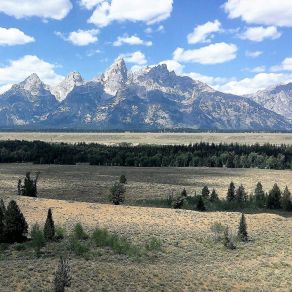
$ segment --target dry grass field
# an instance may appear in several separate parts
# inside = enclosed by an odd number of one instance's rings
[[[113,145],[125,142],[135,145],[140,144],[162,144],[166,145],[185,144],[195,143],[203,141],[203,142],[218,143],[229,143],[252,144],[258,143],[261,144],[267,143],[292,145],[292,133],[207,133],[209,132],[201,133],[55,133],[33,132],[0,132],[0,140],[26,140],[31,141],[36,140],[40,140],[48,142],[58,142],[75,143],[80,142]]]
[[[17,189],[17,182],[19,177],[23,177],[27,171],[36,172],[40,171],[40,177],[38,185],[39,197],[57,199],[85,201],[88,202],[106,202],[108,198],[109,189],[114,182],[118,181],[120,175],[125,174],[128,180],[126,198],[128,204],[133,204],[137,201],[145,199],[154,198],[165,197],[173,193],[179,192],[185,187],[189,194],[199,193],[205,184],[210,188],[215,188],[221,197],[225,197],[228,186],[231,180],[237,185],[243,184],[248,192],[252,192],[257,182],[261,181],[264,187],[268,191],[277,182],[282,190],[287,185],[292,191],[292,173],[289,169],[284,171],[274,170],[245,169],[209,168],[146,168],[124,167],[113,167],[82,165],[69,166],[63,165],[44,165],[22,164],[0,164],[0,194],[15,194]]]
[[[151,236],[159,238],[162,242],[162,251],[157,254],[155,258],[138,261],[130,259],[125,256],[111,254],[105,249],[97,259],[87,260],[75,256],[70,258],[70,263],[72,271],[72,287],[66,291],[291,291],[292,283],[292,217],[284,217],[273,214],[261,214],[247,215],[248,230],[252,240],[247,243],[239,243],[235,251],[226,250],[221,243],[214,242],[210,228],[214,222],[220,222],[230,226],[232,230],[236,231],[240,217],[240,213],[202,213],[194,211],[136,207],[110,205],[17,197],[17,201],[30,225],[36,222],[43,224],[46,216],[47,208],[51,207],[56,224],[71,228],[75,222],[82,222],[88,231],[98,225],[125,236],[135,242],[144,242]],[[13,291],[51,291],[54,271],[58,262],[58,258],[54,256],[39,259],[31,257],[18,258],[11,252],[0,259],[0,292]],[[7,202],[12,197],[5,197]]]

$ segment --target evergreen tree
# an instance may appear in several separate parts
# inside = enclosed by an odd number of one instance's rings
[[[125,194],[126,190],[124,186],[125,185],[120,183],[116,183],[111,187],[110,192],[110,200],[114,203],[112,204],[119,205],[121,203],[123,203],[125,199]]]
[[[255,202],[257,206],[262,208],[263,206],[264,208],[266,198],[265,197],[265,193],[263,189],[263,187],[261,183],[262,182],[258,182],[255,189],[254,196]]]
[[[213,202],[218,202],[219,200],[219,198],[217,192],[216,193],[215,189],[213,189],[210,196],[210,201]]]
[[[208,199],[209,197],[210,192],[207,186],[204,186],[202,190],[202,196],[203,198]]]
[[[31,178],[30,173],[31,172],[27,172],[26,175],[26,177],[24,179],[24,183],[22,186],[22,182],[20,178],[18,181],[18,185],[17,187],[18,191],[18,195],[33,197],[37,197],[37,182],[39,177],[39,173],[36,174],[36,178],[34,179]]]
[[[246,222],[245,215],[242,213],[238,229],[238,237],[241,241],[245,242],[249,241],[248,240],[247,223]]]
[[[51,209],[48,209],[47,219],[46,220],[44,228],[44,236],[46,240],[53,240],[55,236],[55,229],[54,222],[52,217],[52,213]]]
[[[235,200],[235,186],[233,182],[231,182],[228,189],[226,200],[229,202],[230,202],[234,200]]]
[[[277,184],[274,184],[273,188],[270,191],[268,195],[267,202],[267,208],[272,209],[280,209],[281,207],[281,192]]]
[[[286,185],[284,192],[283,191],[283,196],[281,202],[281,207],[284,209],[282,210],[288,211],[292,211],[292,207],[291,194],[287,186]]]
[[[235,197],[237,202],[241,204],[245,202],[246,202],[248,197],[246,191],[245,193],[245,189],[243,185],[241,184],[236,191]]]
[[[196,206],[198,211],[206,211],[206,209],[202,196],[198,196],[198,199],[197,206]]]
[[[185,197],[180,195],[181,196],[179,196],[175,199],[174,199],[172,203],[172,207],[175,209],[181,209],[183,206],[185,199]]]
[[[127,184],[127,180],[125,175],[121,175],[119,181],[121,184]]]
[[[182,198],[183,197],[187,197],[187,191],[184,189],[186,188],[184,188],[181,193]]]
[[[71,285],[71,277],[70,273],[71,273],[69,264],[67,259],[65,259],[62,257],[60,257],[58,268],[55,274],[54,284],[54,288],[55,292],[63,292],[65,291],[65,287],[70,287]]]
[[[13,199],[8,205],[5,215],[5,240],[10,243],[23,241],[26,237],[28,229],[28,226],[26,221],[16,202]]]
[[[4,217],[6,210],[6,208],[3,200],[1,197],[0,202],[0,208],[2,211]]]
[[[0,208],[0,243],[3,242],[5,242],[5,233],[4,235],[5,227],[5,216],[3,212],[2,208]]]

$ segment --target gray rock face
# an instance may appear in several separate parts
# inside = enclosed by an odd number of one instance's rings
[[[252,95],[247,96],[252,99],[266,108],[271,110],[285,117],[290,120],[292,120],[292,83],[289,83],[285,85],[279,85],[269,90],[259,91]]]
[[[62,83],[53,88],[46,85],[34,74],[29,77],[24,81],[14,86],[4,94],[0,95],[0,127],[23,126],[41,128],[63,128],[145,130],[152,130],[168,128],[182,128],[236,130],[288,130],[292,128],[291,123],[281,115],[267,109],[250,98],[227,94],[214,90],[206,84],[188,77],[178,76],[164,65],[148,67],[129,73],[123,59],[117,59],[109,69],[96,80],[84,81],[78,72],[74,72],[68,75]]]

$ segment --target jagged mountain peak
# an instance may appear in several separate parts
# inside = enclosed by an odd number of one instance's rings
[[[15,85],[11,88],[15,88],[22,89],[28,92],[32,95],[35,96],[39,94],[40,94],[41,91],[46,88],[45,84],[44,84],[36,73],[32,73],[32,74],[28,76],[25,80],[16,85]]]
[[[80,82],[79,83],[85,82],[84,81],[81,75],[78,71],[73,71],[71,72],[66,76],[64,82],[65,80],[70,81],[74,81],[76,83]]]
[[[117,91],[121,89],[125,84],[127,81],[128,77],[128,73],[127,68],[125,62],[123,58],[119,58],[115,60],[115,61],[106,71],[106,72],[102,74],[101,79],[101,80],[104,85],[104,89],[107,94],[112,95],[116,95]]]

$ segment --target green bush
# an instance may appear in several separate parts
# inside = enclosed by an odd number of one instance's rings
[[[45,239],[43,232],[40,228],[38,224],[34,224],[31,231],[31,244],[33,248],[34,249],[37,256],[41,255],[40,254],[41,248],[44,247],[46,242]]]
[[[55,229],[55,240],[61,240],[65,238],[66,234],[66,233],[65,229],[59,226],[56,226]]]
[[[77,223],[74,228],[73,233],[73,237],[74,237],[78,240],[87,240],[89,238],[88,234],[84,231],[83,226],[82,227],[81,223]]]
[[[161,251],[161,248],[162,244],[160,239],[153,237],[146,243],[145,248],[147,249],[145,250],[152,251]]]
[[[70,251],[74,253],[75,255],[80,256],[86,256],[90,250],[89,246],[86,242],[82,242],[79,240],[74,236],[70,236],[69,241],[69,247]]]

